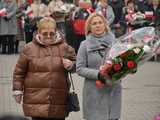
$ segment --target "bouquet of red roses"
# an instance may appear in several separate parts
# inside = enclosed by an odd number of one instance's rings
[[[156,54],[156,52],[158,49],[160,45],[160,40],[155,34],[155,29],[152,27],[145,27],[133,31],[130,33],[126,34],[118,39],[117,38],[117,42],[113,44],[109,50],[110,51],[106,51],[106,53],[104,57],[103,63],[100,67],[99,72],[101,76],[105,79],[105,83],[102,83],[101,80],[97,80],[96,82],[96,86],[99,87],[106,85],[112,86],[116,82],[118,81],[127,75],[131,73],[136,73],[138,67],[144,63]]]

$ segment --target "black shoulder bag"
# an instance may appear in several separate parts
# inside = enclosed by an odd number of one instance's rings
[[[78,96],[76,92],[75,93],[75,89],[73,81],[71,74],[72,73],[68,73],[68,78],[71,83],[72,89],[73,90],[69,92],[67,99],[67,109],[68,113],[71,112],[76,112],[80,111],[80,108]]]
[[[67,105],[66,109],[68,114],[71,112],[76,112],[80,111],[80,108],[78,96],[76,92],[75,93],[75,89],[71,73],[69,72],[67,72],[66,78],[67,76],[66,82],[68,89],[70,92],[68,93],[67,98],[67,103],[66,107]],[[63,64],[62,60],[63,58],[59,47],[58,45],[58,49],[61,59],[61,61]],[[72,91],[70,91],[70,88],[69,81],[71,83]]]

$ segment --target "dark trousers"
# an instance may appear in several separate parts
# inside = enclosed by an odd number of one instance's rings
[[[14,53],[18,53],[19,51],[18,50],[19,44],[19,40],[15,40],[14,45]]]
[[[25,39],[26,43],[28,43],[32,41],[33,37],[33,32],[25,32]]]
[[[10,54],[14,53],[14,40],[15,36],[13,35],[4,35],[0,38],[2,39],[1,43],[2,41],[1,45],[2,43],[2,53],[4,54],[8,53],[6,54]]]
[[[33,117],[32,120],[65,120],[65,118],[58,118],[60,119],[56,118],[45,118]]]
[[[75,34],[74,47],[76,53],[77,55],[81,42],[85,40],[85,36],[83,35],[81,35]]]
[[[7,48],[7,40],[5,36],[3,34],[1,37],[1,41],[2,53],[5,54],[6,54]]]

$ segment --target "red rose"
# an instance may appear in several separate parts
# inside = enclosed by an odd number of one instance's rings
[[[96,80],[96,86],[97,88],[101,88],[105,86],[104,85],[100,80]]]
[[[107,73],[108,75],[108,73],[111,69],[112,68],[112,64],[109,64],[107,63],[101,66],[100,67],[100,73],[105,76]]]
[[[105,70],[100,70],[100,72],[104,77],[107,73],[107,71]]]
[[[127,67],[129,68],[133,68],[137,65],[136,64],[135,62],[130,60],[130,61],[127,62]]]
[[[115,63],[113,67],[115,71],[120,71],[121,69],[121,65],[117,63],[116,64]]]

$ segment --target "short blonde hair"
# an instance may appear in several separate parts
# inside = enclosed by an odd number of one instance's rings
[[[37,25],[38,31],[41,31],[42,29],[51,28],[56,29],[56,22],[53,18],[49,17],[45,17],[43,18],[39,21]]]
[[[105,30],[106,32],[110,31],[110,29],[108,23],[106,19],[103,15],[100,14],[95,12],[95,13],[90,14],[90,15],[87,20],[85,24],[85,35],[86,35],[90,34],[91,30],[91,25],[90,27],[91,23],[91,22],[93,18],[98,16],[99,17],[102,19],[105,25]]]

